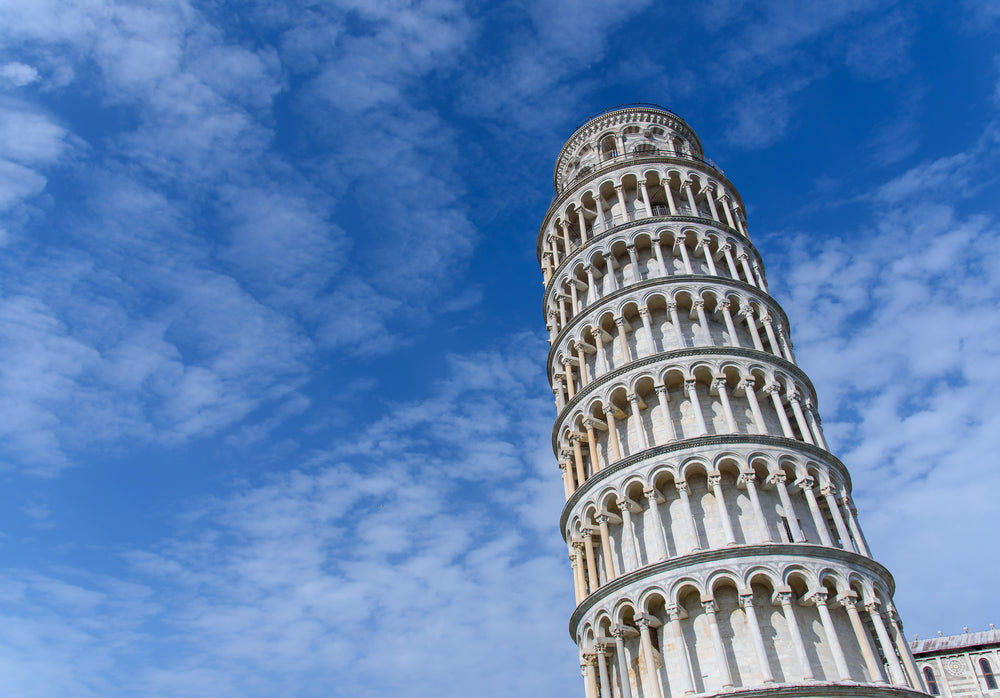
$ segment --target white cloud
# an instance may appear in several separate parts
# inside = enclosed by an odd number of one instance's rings
[[[34,67],[18,62],[10,62],[0,66],[0,80],[16,87],[22,87],[33,83],[39,80],[39,76],[38,72]]]
[[[136,581],[121,582],[81,577],[68,569],[49,576],[15,573],[0,581],[0,594],[7,610],[0,639],[4,656],[20,662],[36,651],[30,665],[52,678],[25,695],[81,694],[174,696],[335,695],[377,696],[398,693],[489,696],[565,692],[578,689],[573,645],[564,631],[571,604],[569,568],[552,519],[560,505],[562,487],[548,453],[549,400],[537,397],[544,379],[539,362],[520,358],[520,351],[544,352],[544,341],[526,334],[510,353],[483,352],[452,357],[449,375],[425,399],[398,407],[363,433],[359,455],[325,456],[313,466],[268,476],[263,483],[235,485],[229,494],[203,502],[182,518],[182,532],[153,549],[127,553]],[[52,632],[59,632],[59,642],[47,647]],[[482,482],[491,482],[487,490],[472,495]],[[60,664],[46,673],[49,660]]]
[[[900,587],[896,598],[911,633],[956,632],[964,625],[980,625],[1000,610],[981,595],[962,593],[956,587],[958,569],[966,589],[986,588],[995,571],[996,544],[977,535],[955,535],[955,531],[973,531],[991,517],[1000,477],[989,455],[1000,450],[1000,401],[994,388],[1000,376],[996,337],[1000,331],[1000,318],[995,299],[1000,297],[1000,273],[992,262],[1000,252],[1000,221],[990,213],[956,213],[955,196],[976,172],[987,171],[993,159],[988,135],[968,151],[917,166],[881,187],[873,202],[873,224],[844,238],[820,240],[790,235],[794,250],[786,258],[772,256],[773,289],[791,317],[800,362],[816,384],[831,445],[851,471],[862,521],[877,558],[892,570]]]

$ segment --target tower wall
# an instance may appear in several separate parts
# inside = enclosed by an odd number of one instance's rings
[[[811,380],[795,363],[788,318],[768,292],[763,263],[748,235],[743,203],[735,187],[705,155],[694,131],[675,114],[653,105],[634,105],[591,118],[573,134],[558,157],[554,179],[556,194],[540,230],[537,249],[545,284],[543,303],[550,340],[548,374],[558,410],[551,441],[563,474],[566,503],[559,521],[572,565],[577,606],[570,620],[570,633],[578,645],[587,698],[661,698],[722,693],[782,695],[911,695],[924,689],[892,603],[894,579],[871,555],[856,516],[848,470],[826,447]]]

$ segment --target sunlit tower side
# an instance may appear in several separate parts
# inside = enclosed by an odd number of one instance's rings
[[[695,132],[675,114],[654,105],[632,105],[601,113],[576,129],[558,156],[554,179],[556,194],[539,232],[537,250],[545,284],[544,309],[550,340],[548,374],[558,410],[552,437],[567,496],[559,525],[569,548],[577,604],[569,630],[578,647],[587,698],[672,698],[685,695],[739,694],[797,696],[916,696],[925,691],[893,604],[894,580],[871,556],[853,506],[849,473],[824,442],[813,385],[794,360],[787,315],[769,294],[761,258],[750,241],[742,198],[720,169],[705,157]]]

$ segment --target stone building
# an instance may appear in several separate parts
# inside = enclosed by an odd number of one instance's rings
[[[578,647],[587,698],[673,698],[686,695],[919,696],[925,689],[893,605],[894,582],[888,570],[872,558],[856,516],[848,469],[826,448],[811,380],[796,364],[786,314],[768,292],[764,264],[749,238],[744,205],[734,185],[704,154],[695,132],[675,114],[651,104],[612,109],[587,121],[572,134],[557,158],[554,179],[556,193],[539,231],[537,250],[545,285],[544,306],[550,339],[548,374],[558,410],[551,441],[562,471],[566,500],[559,525],[569,548],[577,604],[569,630]]]
[[[912,641],[911,648],[929,693],[950,698],[984,698],[1000,696],[1000,677],[997,673],[1000,669],[1000,632],[992,627],[989,631],[970,633],[960,635]]]

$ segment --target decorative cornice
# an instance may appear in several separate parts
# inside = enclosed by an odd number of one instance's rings
[[[571,198],[582,188],[589,187],[593,180],[616,170],[630,170],[636,162],[651,163],[683,164],[692,169],[698,170],[702,174],[710,174],[712,178],[719,180],[735,198],[735,202],[745,211],[746,207],[735,185],[716,168],[704,161],[681,156],[656,155],[612,163],[604,167],[596,169],[554,197],[551,201],[546,211],[536,239],[536,255],[540,265],[541,261],[543,235],[549,224],[551,218],[566,201]],[[710,220],[729,230],[733,231],[742,238],[750,239],[725,223],[711,219],[703,219],[699,216],[670,216],[670,218],[690,218],[702,220]],[[704,171],[697,169],[700,165]]]
[[[674,360],[698,356],[729,356],[752,359],[766,363],[770,363],[794,374],[807,386],[818,409],[818,397],[811,381],[802,369],[783,358],[767,352],[746,348],[705,346],[679,349],[656,353],[630,362],[591,381],[566,402],[562,410],[558,413],[553,426],[552,438],[553,450],[557,448],[557,440],[560,424],[572,408],[594,393],[600,388],[635,369],[659,363],[668,363]]]
[[[741,236],[736,230],[711,219],[687,216],[654,216],[620,224],[588,239],[587,243],[575,248],[570,254],[565,256],[558,266],[553,269],[551,278],[547,284],[543,296],[543,310],[546,306],[547,300],[551,290],[552,282],[570,263],[575,261],[579,254],[595,243],[614,236],[631,227],[644,227],[647,222],[654,224],[678,222],[683,223],[690,223],[703,226],[709,230],[715,229],[719,232],[728,232],[739,238],[746,249],[753,253],[753,260],[763,268],[762,258],[750,240]],[[656,233],[650,232],[651,237]]]
[[[715,283],[722,286],[730,286],[736,289],[747,291],[751,294],[762,298],[780,314],[785,326],[789,324],[787,316],[782,308],[770,294],[745,282],[706,275],[689,275],[685,274],[644,280],[608,294],[584,309],[573,318],[569,320],[552,341],[547,359],[547,371],[551,376],[552,361],[557,348],[578,324],[582,324],[585,317],[595,309],[626,296],[633,292],[665,285],[669,286],[698,283]],[[718,281],[710,281],[714,279],[721,279]]]
[[[561,513],[559,522],[560,532],[564,534],[567,520],[574,506],[593,488],[599,486],[611,476],[641,461],[671,454],[689,449],[695,449],[714,445],[723,446],[729,449],[742,445],[762,446],[802,452],[808,454],[812,457],[833,464],[841,471],[846,489],[850,491],[852,487],[849,473],[846,467],[835,455],[817,446],[790,438],[767,435],[735,434],[704,436],[681,440],[643,450],[620,460],[602,469],[585,480],[567,500]]]
[[[862,568],[885,581],[890,599],[895,592],[894,579],[888,569],[876,561],[866,556],[840,549],[813,544],[793,543],[761,544],[730,546],[679,556],[643,567],[618,577],[602,586],[582,600],[571,616],[569,626],[570,636],[575,640],[577,626],[587,612],[605,598],[638,581],[676,571],[686,570],[705,563],[717,563],[729,560],[759,557],[771,559],[775,556],[785,556],[795,559],[804,558],[845,563]]]

